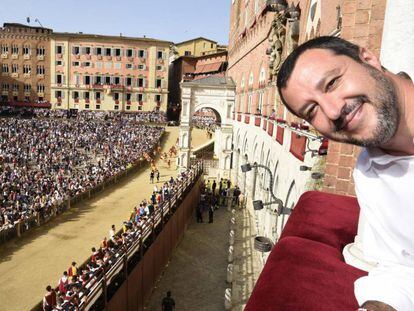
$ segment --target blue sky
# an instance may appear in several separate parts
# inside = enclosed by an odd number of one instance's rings
[[[214,40],[221,44],[228,44],[230,0],[113,0],[1,0],[0,7],[0,21],[1,25],[5,22],[16,22],[26,24],[26,16],[31,17],[31,26],[38,25],[35,21],[37,17],[44,27],[50,28],[58,32],[79,32],[99,34],[132,36],[139,37],[145,36],[168,41],[179,42],[201,36]]]

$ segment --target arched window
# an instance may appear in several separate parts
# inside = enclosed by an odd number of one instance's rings
[[[266,78],[266,72],[264,68],[261,68],[259,78],[259,82],[265,82]]]
[[[253,85],[254,79],[253,73],[251,72],[249,76],[249,86]]]

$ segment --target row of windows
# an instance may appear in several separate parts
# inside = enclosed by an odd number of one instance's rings
[[[43,65],[40,65],[36,66],[36,74],[40,75],[44,75],[45,73],[45,68]],[[22,66],[23,72],[23,74],[30,74],[31,72],[31,65],[29,64],[25,64]],[[12,64],[11,67],[11,73],[19,73],[19,65],[17,64]],[[2,73],[8,73],[10,72],[9,65],[7,64],[2,64]]]
[[[91,109],[91,105],[88,103],[85,104],[85,109]],[[95,107],[95,109],[99,110],[101,109],[101,105],[100,104],[96,104]],[[114,105],[114,110],[119,110],[119,105]],[[131,110],[131,106],[130,105],[126,105],[126,110]],[[137,109],[138,110],[142,110],[142,106],[138,106]]]
[[[93,62],[87,61],[83,62],[77,61],[73,61],[72,64],[73,67],[98,68],[96,69],[116,69],[121,70],[122,68],[122,63],[104,62]],[[125,65],[125,69],[134,70],[147,70],[147,66],[145,64],[141,64],[135,65],[132,63],[126,63]],[[164,66],[156,64],[156,70],[159,71],[164,71]],[[64,66],[64,62],[61,60],[57,60],[55,64],[57,65],[55,66]]]
[[[91,92],[87,91],[83,92],[77,91],[72,91],[71,98],[75,100],[83,99],[89,101],[93,95],[94,100],[104,100],[104,92]],[[131,93],[126,93],[124,99],[128,102],[132,101],[134,97],[137,102],[145,101],[148,96],[149,99],[149,95],[147,95],[140,93],[135,94]],[[55,99],[64,99],[65,93],[60,90],[55,90]],[[162,94],[154,94],[153,98],[155,102],[162,102]],[[121,100],[122,97],[122,93],[116,92],[112,96],[113,100]]]
[[[10,85],[6,83],[3,83],[2,86],[2,90],[5,91],[10,91],[8,90],[12,89],[12,91],[17,92],[20,90],[20,85],[15,83]],[[42,93],[44,93],[45,89],[45,86],[42,84],[38,84],[37,87],[37,92]],[[30,92],[32,86],[29,84],[24,84],[23,87],[24,92]]]
[[[124,57],[122,56],[128,57],[132,57],[147,58],[147,50],[141,49],[138,50],[132,49],[113,48],[107,47],[90,47],[72,46],[72,55],[88,55],[105,56]],[[65,50],[65,46],[61,45],[56,45],[55,50],[55,54],[64,54]],[[157,59],[164,59],[165,55],[164,51],[158,50],[156,55]]]
[[[30,99],[32,99],[38,102],[44,102],[44,98],[41,96],[24,96],[23,99],[23,101],[27,102],[31,102],[32,100]],[[15,102],[19,101],[19,96],[14,96],[10,97],[6,95],[2,95],[0,99],[1,102],[9,102],[10,100],[17,101]]]
[[[248,94],[246,98],[244,94],[240,94],[242,95],[236,96],[236,110],[239,111],[243,109],[243,108],[247,106],[246,113],[253,113],[252,109],[253,99],[253,94]],[[262,113],[263,108],[264,94],[263,92],[259,92],[258,95],[257,105],[256,110],[254,113]]]
[[[264,68],[261,68],[259,76],[259,82],[265,82],[266,80],[266,72]],[[248,84],[249,86],[253,85],[254,81],[254,76],[252,72],[251,72],[248,79]],[[245,85],[245,81],[244,77],[241,78],[240,86],[242,89]]]
[[[75,74],[73,77],[73,84],[80,85],[80,84],[89,85],[124,85],[130,87],[147,87],[147,79],[142,77],[137,78],[129,77],[110,76],[108,75],[104,76],[100,75],[83,75]],[[166,87],[166,81],[161,78],[155,78],[155,88],[162,88]],[[55,77],[55,83],[60,84],[64,84],[66,80],[65,76],[61,74],[57,74]]]
[[[10,46],[7,44],[1,44],[1,53],[4,54],[8,54],[9,52],[9,47],[12,53],[13,54],[19,54],[20,48],[21,47],[17,44],[13,44]],[[22,48],[23,55],[31,55],[31,51],[32,49],[30,45],[23,45]],[[46,50],[44,46],[38,46],[36,49],[36,55],[43,55],[44,57]]]

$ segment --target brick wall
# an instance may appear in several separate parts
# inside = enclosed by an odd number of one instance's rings
[[[385,14],[386,0],[345,0],[342,9],[342,26],[341,37],[361,46],[366,47],[372,51],[379,57],[381,45],[381,41]],[[352,171],[361,148],[355,146],[338,143],[330,142],[329,151],[326,161],[326,167],[323,191],[332,192],[340,194],[355,195],[354,184],[352,177]]]

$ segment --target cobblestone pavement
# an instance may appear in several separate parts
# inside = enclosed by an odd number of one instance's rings
[[[262,268],[261,254],[253,250],[253,239],[256,234],[254,218],[250,212],[246,209],[237,210],[235,214],[236,219],[234,253],[234,280],[232,284],[226,283],[227,274],[230,221],[233,214],[222,207],[214,213],[214,224],[192,222],[174,253],[152,295],[146,309],[153,311],[161,310],[161,302],[167,290],[171,290],[176,303],[176,311],[196,311],[217,311],[224,310],[224,293],[226,288],[232,288],[232,295],[233,310],[243,310]]]
[[[228,248],[229,246],[229,221],[232,214],[222,207],[214,212],[214,223],[208,223],[208,214],[204,213],[204,223],[196,223],[194,218],[190,223],[180,243],[174,252],[160,280],[154,290],[146,309],[153,311],[161,310],[161,302],[167,290],[171,290],[176,303],[176,311],[217,311],[224,310],[224,295],[225,289],[229,286],[226,282]]]

